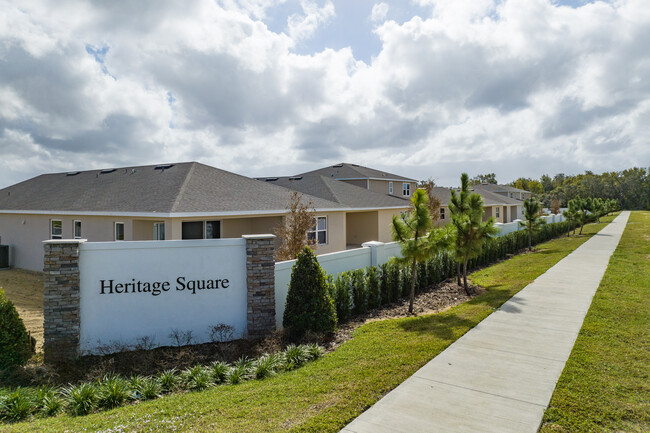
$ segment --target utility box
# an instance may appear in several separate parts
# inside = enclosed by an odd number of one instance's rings
[[[8,269],[10,266],[10,249],[8,245],[0,245],[0,269]]]

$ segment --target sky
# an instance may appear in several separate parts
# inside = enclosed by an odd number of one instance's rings
[[[636,166],[650,167],[650,1],[525,0],[320,0],[78,1],[0,0],[0,188],[45,173],[173,162],[196,161],[252,177],[291,175],[344,161],[419,179],[433,178],[439,186],[458,185],[460,174],[496,173],[499,182],[506,183],[519,177],[536,178],[544,174],[616,171]]]

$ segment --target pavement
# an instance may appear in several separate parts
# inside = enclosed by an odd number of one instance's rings
[[[425,432],[448,433],[477,433],[482,432],[505,433],[534,433],[538,431],[545,411],[574,344],[592,300],[607,267],[610,257],[616,248],[629,217],[629,212],[622,212],[615,220],[509,300],[493,313],[344,428],[342,433]]]

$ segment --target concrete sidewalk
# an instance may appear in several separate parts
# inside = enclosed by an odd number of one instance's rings
[[[499,309],[454,343],[342,430],[346,433],[416,432],[461,433],[493,432],[498,433],[534,433],[538,431],[545,410],[571,351],[586,314],[612,254],[617,246],[629,217],[629,212],[622,212],[613,222],[514,296]]]

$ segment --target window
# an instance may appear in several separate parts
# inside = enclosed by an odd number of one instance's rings
[[[314,224],[311,230],[310,229],[307,233],[308,240],[316,240],[318,244],[322,245],[327,244],[327,217],[315,217],[314,220]]]
[[[62,239],[62,221],[60,220],[50,220],[51,238],[52,239]]]
[[[444,208],[440,208],[440,219],[443,220],[445,219],[445,210]]]
[[[165,238],[165,226],[164,222],[159,222],[161,223],[154,223],[153,230],[153,239],[156,240],[164,240]]]
[[[393,194],[393,183],[391,180],[389,183],[389,194]]]
[[[73,235],[74,239],[81,239],[82,235],[81,228],[81,221],[79,220],[74,220],[73,223]]]
[[[205,239],[217,239],[221,237],[220,234],[220,221],[206,221],[205,224]]]
[[[410,196],[410,184],[408,183],[403,183],[403,196]]]
[[[120,222],[115,222],[114,227],[115,241],[122,241],[125,239],[124,236],[124,223]]]
[[[216,220],[217,221],[194,221],[182,222],[182,239],[186,240],[191,239],[216,239],[221,238],[220,221]]]
[[[495,212],[496,219],[497,218],[501,217],[500,216],[500,207],[497,206],[495,209],[496,214]]]

